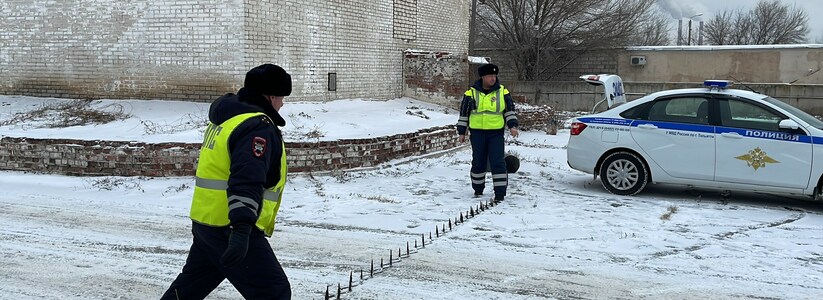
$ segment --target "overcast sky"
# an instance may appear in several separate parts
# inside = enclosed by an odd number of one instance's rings
[[[748,10],[755,6],[760,0],[695,0],[691,1],[671,0],[658,0],[658,4],[665,10],[672,14],[674,19],[681,18],[685,19],[691,16],[702,13],[705,15],[695,19],[709,20],[716,13],[725,10],[734,10],[741,8]],[[823,20],[820,16],[823,11],[823,1],[819,0],[780,0],[783,2],[792,5],[796,5],[804,9],[809,17],[810,39],[812,43],[817,39],[823,39]],[[675,30],[677,25],[674,24]]]

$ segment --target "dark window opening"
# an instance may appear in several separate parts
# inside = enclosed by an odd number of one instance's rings
[[[335,73],[328,73],[328,91],[336,91],[337,89],[337,74]]]

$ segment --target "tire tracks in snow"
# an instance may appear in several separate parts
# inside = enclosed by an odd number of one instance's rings
[[[663,267],[659,266],[641,266],[642,263],[675,255],[684,254],[691,254],[700,260],[700,256],[693,253],[714,245],[707,242],[683,248],[657,252],[653,253],[642,259],[633,262],[638,269],[647,270],[658,273],[666,273],[668,272],[687,275],[700,276],[708,276],[723,279],[729,279],[747,282],[754,282],[776,286],[781,286],[788,285],[800,287],[806,289],[812,289],[823,290],[823,288],[814,286],[805,285],[794,283],[789,283],[745,277],[741,275],[713,274],[705,272],[699,272],[687,270],[680,268]],[[717,240],[729,240],[752,231],[769,228],[778,227],[796,222],[806,217],[806,213],[796,213],[781,219],[769,222],[763,222],[747,226],[742,226],[737,229],[711,235],[710,238]],[[741,295],[739,296],[752,297],[752,295]]]
[[[756,230],[781,226],[795,222],[805,217],[806,213],[798,213],[776,221],[762,223],[741,227],[736,230],[729,231],[712,235],[711,238],[719,240],[723,240],[730,239],[737,235]],[[650,259],[656,259],[679,254],[684,253],[689,253],[697,251],[711,245],[710,243],[703,243],[683,248],[657,252],[650,254]]]
[[[731,238],[736,235],[745,233],[750,231],[767,228],[775,227],[792,223],[797,221],[805,217],[807,213],[798,213],[790,216],[786,218],[772,222],[761,223],[740,228],[740,229],[723,233],[716,234],[712,237],[716,239],[722,240]]]

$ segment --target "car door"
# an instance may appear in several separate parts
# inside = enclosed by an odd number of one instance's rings
[[[711,100],[710,96],[702,95],[680,95],[658,99],[649,105],[645,117],[632,123],[631,132],[633,138],[648,158],[658,165],[669,175],[673,177],[688,179],[713,180],[714,174],[715,148],[714,128],[710,123],[708,116]]]
[[[753,100],[738,98],[718,99],[720,120],[721,126],[717,126],[717,152],[715,177],[717,181],[794,188],[806,188],[808,185],[812,160],[812,138],[802,129],[792,131],[780,130],[778,125],[780,121],[789,117]]]

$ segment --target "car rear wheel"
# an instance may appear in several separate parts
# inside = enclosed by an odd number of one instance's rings
[[[605,158],[600,166],[600,175],[602,184],[609,192],[619,195],[633,195],[643,190],[648,180],[648,174],[647,169],[643,161],[634,154],[627,152],[616,152]]]

